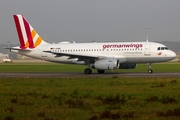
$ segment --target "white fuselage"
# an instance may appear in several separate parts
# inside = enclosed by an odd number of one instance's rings
[[[109,57],[113,58],[120,59],[120,63],[122,58],[124,58],[122,62],[129,63],[150,63],[163,62],[171,60],[175,58],[176,54],[172,51],[166,48],[167,47],[162,44],[153,42],[109,42],[104,43],[69,43],[49,44],[44,44],[40,45],[37,47],[28,51],[20,50],[12,50],[10,51],[14,52],[31,57],[37,58],[38,59],[42,59],[48,61],[62,63],[69,63],[74,64],[72,63],[79,64],[86,64],[82,61],[79,61],[78,62],[76,58],[70,58],[69,56],[52,54],[53,53],[49,53],[46,51],[50,51],[56,53],[65,53],[79,55],[84,55],[104,57]]]
[[[68,43],[50,44],[45,42],[38,34],[25,18],[24,16],[19,14],[13,15],[15,24],[19,39],[20,45],[16,47],[8,48],[13,52],[27,56],[45,60],[48,61],[62,63],[73,64],[86,64],[87,68],[84,71],[85,74],[91,74],[92,72],[91,68],[95,68],[99,74],[104,74],[105,70],[124,69],[134,69],[137,63],[148,63],[148,74],[153,72],[151,68],[151,63],[168,61],[174,59],[177,55],[162,44],[153,42],[115,42],[93,43]]]

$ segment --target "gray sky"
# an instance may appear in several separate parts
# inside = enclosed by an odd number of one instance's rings
[[[46,41],[51,43],[54,42],[56,43],[61,41],[90,42],[94,40],[98,42],[105,41],[145,41],[146,37],[146,28],[150,28],[149,31],[149,41],[180,41],[180,0],[0,0],[0,44],[7,43],[8,40],[12,43],[19,43],[15,26],[13,19],[13,14],[23,14],[42,38]]]

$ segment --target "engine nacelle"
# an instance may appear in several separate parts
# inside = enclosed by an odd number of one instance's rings
[[[112,69],[110,70],[117,69],[118,69],[120,64],[119,60],[118,60],[114,58],[109,58],[111,59],[103,59],[99,60],[94,63],[93,68],[101,70],[105,70]]]
[[[135,69],[136,67],[136,63],[121,63],[119,67],[119,69]]]

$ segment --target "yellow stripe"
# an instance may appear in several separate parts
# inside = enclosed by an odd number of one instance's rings
[[[31,33],[32,37],[33,38],[34,38],[36,34],[36,31],[34,30],[33,29]]]
[[[37,37],[39,38],[37,39],[34,46],[36,47],[37,46],[42,42],[42,38],[41,37]]]
[[[29,47],[29,43],[27,39],[25,46],[26,48]]]

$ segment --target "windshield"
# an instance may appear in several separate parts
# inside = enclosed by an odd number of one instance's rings
[[[168,50],[168,48],[166,47],[158,47],[157,50]]]

